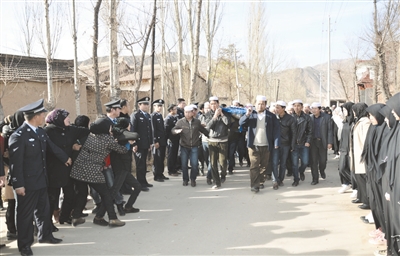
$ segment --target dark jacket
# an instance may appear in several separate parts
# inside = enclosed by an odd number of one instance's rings
[[[206,127],[209,131],[209,141],[212,141],[213,139],[220,140],[228,140],[229,130],[230,120],[230,116],[226,113],[225,112],[223,116],[219,116],[217,119],[213,118],[215,112],[211,110],[204,115],[205,117],[206,123]]]
[[[32,191],[41,189],[47,187],[47,179],[46,156],[47,149],[52,152],[57,159],[63,164],[67,162],[69,157],[65,152],[54,144],[42,128],[38,128],[36,134],[27,123],[25,123],[20,127],[10,136],[9,143],[9,151],[11,170],[11,178],[14,189],[24,187],[26,191]]]
[[[165,130],[163,117],[160,113],[154,112],[151,116],[152,120],[153,130],[153,138],[154,144],[159,142],[159,146],[166,146],[167,144],[166,134]]]
[[[286,113],[283,117],[278,119],[280,124],[281,144],[283,146],[290,146],[292,151],[293,149],[294,151],[296,141],[296,137],[297,125],[296,119],[292,116]]]
[[[326,148],[328,144],[333,144],[333,133],[331,123],[331,116],[323,112],[320,113],[320,118],[322,118],[320,125],[321,140],[322,142],[323,147]],[[311,123],[313,126],[313,124],[315,117],[313,114],[311,117]]]
[[[297,122],[297,128],[296,137],[295,141],[296,145],[300,145],[304,146],[305,143],[311,143],[312,137],[312,133],[313,125],[311,121],[311,117],[303,112],[302,111],[300,116],[299,116],[295,113],[292,114],[293,118],[294,117]]]
[[[181,129],[183,130],[179,133],[180,135],[180,145],[186,148],[190,148],[199,146],[201,142],[200,137],[200,132],[206,135],[210,134],[209,133],[207,129],[202,126],[200,120],[193,118],[190,124],[185,117],[181,119],[179,120],[178,121],[172,131],[173,134],[177,134],[176,131],[177,129]]]
[[[136,132],[139,134],[139,138],[136,142],[139,149],[149,149],[151,144],[153,144],[152,131],[152,127],[151,122],[150,115],[146,113],[146,115],[140,110],[138,110],[131,115],[131,130],[132,132]]]
[[[175,125],[178,120],[178,118],[177,116],[167,115],[167,116],[164,120],[165,131],[166,135],[166,139],[168,140],[168,139],[172,141],[179,141],[180,137],[180,135],[178,134],[172,134],[172,129]]]
[[[276,147],[280,147],[280,126],[278,121],[275,115],[265,109],[265,123],[268,142],[270,150]],[[252,148],[255,137],[257,124],[257,119],[258,117],[257,112],[253,111],[253,113],[248,116],[244,114],[240,119],[238,124],[244,127],[247,127],[247,147]]]
[[[181,119],[185,117],[184,114],[184,109],[179,107],[177,107],[177,114],[178,120]]]
[[[45,127],[45,131],[53,143],[63,150],[68,156],[72,158],[73,152],[72,146],[76,143],[77,140],[87,137],[89,133],[89,129],[81,128],[74,126],[69,126],[63,129],[52,124],[50,124]],[[67,166],[63,163],[58,160],[51,150],[47,149],[47,158],[46,162],[47,166],[47,171],[49,183],[47,186],[57,188],[66,186],[70,177],[71,166]]]

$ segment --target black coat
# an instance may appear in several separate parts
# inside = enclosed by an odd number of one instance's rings
[[[168,140],[168,139],[172,141],[179,141],[180,137],[180,135],[178,134],[172,134],[172,128],[174,128],[176,124],[177,120],[178,122],[178,118],[177,116],[167,115],[168,116],[164,119],[164,123],[166,135],[166,139]]]
[[[167,144],[166,134],[164,125],[164,121],[162,115],[159,113],[155,112],[151,115],[152,121],[153,131],[153,135],[154,143],[159,143],[160,146],[166,146]]]
[[[26,191],[35,191],[47,187],[46,154],[48,148],[63,166],[68,160],[68,155],[61,149],[54,144],[42,128],[38,128],[36,133],[32,130],[28,124],[25,123],[15,131],[16,132],[11,135],[9,141],[9,150],[11,169],[11,176],[14,189],[24,187]]]
[[[322,118],[320,125],[320,131],[322,144],[323,148],[327,148],[327,145],[330,144],[332,145],[333,143],[333,134],[331,122],[331,118],[329,115],[322,112],[320,114],[320,118]],[[313,126],[314,122],[314,120],[315,118],[313,114],[311,117],[311,123]],[[315,132],[314,129],[313,132]]]
[[[68,156],[72,158],[73,154],[72,146],[78,141],[76,140],[85,139],[89,134],[89,130],[84,128],[74,126],[70,126],[65,128],[58,127],[53,124],[49,124],[49,125],[45,127],[45,131],[53,143],[63,150]],[[57,188],[66,186],[68,182],[70,176],[71,166],[67,166],[63,163],[61,163],[51,151],[52,150],[47,150],[47,171],[49,183],[47,186]]]
[[[146,113],[146,116],[142,111],[138,110],[131,115],[131,130],[132,132],[136,132],[139,134],[139,138],[136,142],[139,149],[149,149],[151,144],[153,144],[152,131],[152,127],[151,122],[150,115]]]

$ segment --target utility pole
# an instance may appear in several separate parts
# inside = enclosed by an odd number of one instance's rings
[[[319,80],[320,90],[319,97],[319,101],[322,105],[322,76],[320,71],[319,75],[320,81]]]
[[[239,85],[238,72],[237,61],[236,48],[233,49],[234,53],[234,62],[235,66],[236,80],[236,85],[237,95],[237,99],[240,103],[240,96]]]
[[[276,93],[276,97],[275,101],[278,101],[279,95],[279,91],[280,79],[277,79],[277,84]]]
[[[151,77],[150,96],[150,101],[153,102],[154,100],[154,73],[155,55],[155,34],[156,22],[153,23],[152,34],[152,47],[151,66]],[[154,0],[154,8],[153,13],[154,17],[156,17],[157,7],[157,2],[158,1]],[[153,104],[151,104],[151,114],[153,111]]]
[[[331,49],[330,45],[331,41],[330,37],[331,31],[330,25],[331,19],[329,15],[328,28],[328,64],[327,87],[327,96],[328,106],[330,106],[330,65],[331,53]]]

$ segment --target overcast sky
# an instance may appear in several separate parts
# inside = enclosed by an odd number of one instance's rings
[[[372,1],[284,1],[266,1],[267,30],[271,39],[276,43],[278,51],[285,55],[286,60],[299,67],[312,66],[326,62],[328,58],[328,17],[331,16],[331,59],[344,59],[349,57],[347,46],[347,42],[356,38],[363,34],[371,22],[373,9]],[[250,1],[241,1],[224,1],[224,10],[222,22],[218,34],[218,45],[225,47],[234,42],[245,60],[247,46],[248,16]],[[10,0],[0,0],[0,53],[22,54],[21,47],[21,35],[18,23],[18,13],[23,7],[22,1]],[[89,0],[80,0],[78,4],[79,19],[78,44],[79,61],[90,58],[92,49],[91,41],[93,16],[91,8],[92,4]],[[63,59],[73,59],[73,50],[69,27],[66,26],[55,57]],[[153,1],[124,1],[129,8],[138,9],[145,3]],[[104,56],[108,54],[107,40],[102,36],[102,46],[99,50],[99,56]],[[44,56],[41,48],[37,45],[33,53],[38,56]],[[205,44],[201,44],[201,53],[204,53]],[[37,5],[42,5],[43,0],[37,0]],[[128,55],[128,51],[123,53]]]

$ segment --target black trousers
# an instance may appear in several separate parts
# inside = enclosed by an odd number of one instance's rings
[[[370,205],[369,204],[369,199],[368,201],[366,182],[367,184],[367,179],[366,174],[355,174],[355,178],[357,183],[357,198],[364,204]]]
[[[8,205],[6,213],[6,220],[7,230],[11,233],[16,234],[17,231],[15,221],[15,214],[16,200],[14,199],[8,199]]]
[[[146,172],[147,168],[146,161],[147,161],[148,149],[138,149],[138,151],[133,155],[135,155],[136,169],[136,173],[137,179],[142,186],[146,186],[148,183],[146,179]]]
[[[319,177],[319,171],[324,172],[326,168],[327,162],[327,148],[322,146],[322,141],[319,139],[313,139],[310,149],[311,167],[311,169],[313,181],[318,181]]]
[[[115,219],[117,219],[117,216],[114,208],[113,199],[111,192],[106,184],[107,183],[89,183],[89,186],[96,190],[100,195],[102,200],[102,203],[96,215],[96,217],[100,218],[104,217],[105,213],[106,211],[110,220]]]
[[[60,213],[60,220],[64,220],[65,221],[69,219],[71,215],[72,209],[74,209],[75,195],[74,183],[72,179],[70,177],[66,186],[62,187],[63,193],[63,200]],[[49,186],[48,191],[50,206],[50,216],[52,216],[54,210],[58,209],[59,198],[60,196],[61,188],[56,188],[50,187]]]
[[[86,205],[88,193],[88,185],[86,182],[75,180],[73,180],[74,186],[75,198],[72,218],[78,218],[80,217],[83,210]]]
[[[34,218],[38,229],[38,233],[37,237],[38,241],[51,238],[52,236],[52,228],[51,217],[49,209],[49,198],[46,187],[41,189],[32,191],[25,191],[25,196],[17,195],[17,219],[18,241],[18,246],[19,250],[25,247],[30,247],[33,243],[34,239],[33,230],[34,232],[33,222],[33,218]]]
[[[168,173],[176,173],[177,171],[178,158],[179,144],[179,140],[175,141],[173,140],[169,140],[168,143],[168,156],[167,161]]]
[[[124,183],[128,185],[130,188],[130,196],[126,204],[125,203],[125,208],[130,208],[132,207],[141,191],[142,186],[141,185],[137,180],[131,173],[130,171],[122,170],[120,171],[115,171],[114,174],[115,175],[113,187],[111,188],[111,192],[113,199],[116,194],[117,194]]]
[[[159,148],[155,150],[155,151],[153,154],[153,168],[154,178],[161,178],[165,175],[163,174],[164,170],[164,162],[166,151],[166,146],[159,146]]]

